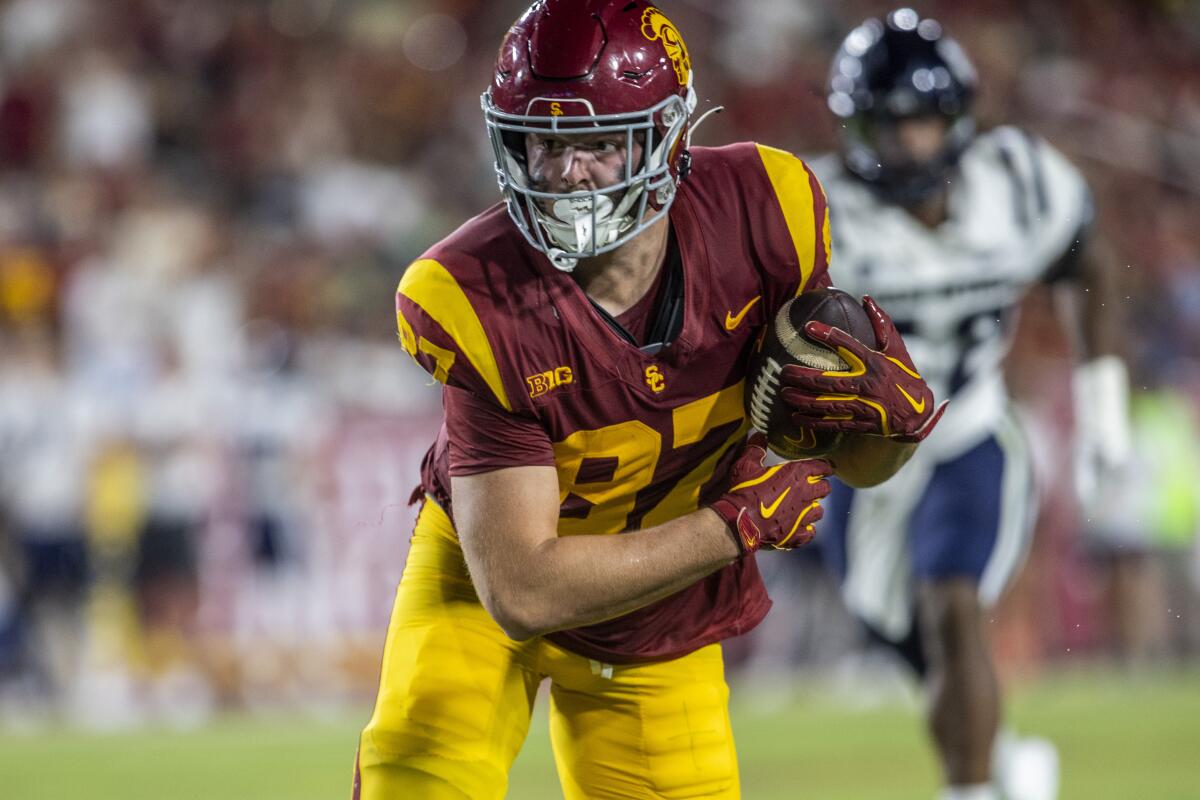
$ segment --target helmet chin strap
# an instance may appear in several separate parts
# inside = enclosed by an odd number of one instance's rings
[[[578,262],[579,258],[568,255],[564,250],[557,248],[549,248],[545,253],[553,266],[561,271],[568,273],[573,272]]]
[[[609,244],[635,224],[636,220],[629,212],[644,190],[644,186],[640,184],[627,189],[621,200],[615,207],[611,198],[603,194],[597,194],[590,197],[557,200],[553,203],[550,214],[539,213],[539,221],[549,238],[566,253],[577,254],[586,247],[598,248]]]

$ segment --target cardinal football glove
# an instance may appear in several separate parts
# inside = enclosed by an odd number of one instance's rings
[[[798,365],[786,365],[781,372],[783,399],[792,410],[792,422],[815,431],[847,431],[881,436],[904,442],[919,442],[930,434],[943,412],[947,402],[936,405],[932,392],[916,370],[900,335],[891,319],[869,296],[863,298],[863,307],[870,319],[878,347],[873,350],[841,330],[818,321],[808,321],[804,332],[810,340],[836,351],[849,366],[846,370],[823,371]]]
[[[814,524],[824,515],[819,501],[829,493],[830,487],[826,478],[833,473],[829,462],[819,459],[791,461],[768,467],[763,464],[766,454],[766,436],[758,432],[749,437],[743,451],[730,471],[730,489],[710,507],[726,521],[744,556],[764,546],[783,550],[806,545],[814,536]]]

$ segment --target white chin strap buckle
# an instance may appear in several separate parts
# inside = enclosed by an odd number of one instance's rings
[[[564,272],[572,272],[578,263],[578,258],[567,254],[563,250],[556,248],[551,248],[546,251],[547,256],[554,267]]]

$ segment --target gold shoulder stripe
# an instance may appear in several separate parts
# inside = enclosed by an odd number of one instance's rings
[[[818,233],[814,230],[814,200],[808,174],[801,160],[792,154],[778,149],[758,144],[757,148],[782,210],[799,261],[800,277],[798,291],[803,290],[812,274],[816,254],[815,250]],[[822,238],[827,234],[822,230]]]
[[[467,359],[488,385],[499,402],[506,410],[512,411],[501,377],[499,367],[481,322],[463,291],[449,271],[436,260],[424,259],[413,263],[404,273],[397,291],[417,305],[446,331]]]
[[[820,187],[821,191],[821,199],[824,206],[824,210],[822,215],[822,232],[821,241],[823,249],[824,259],[824,265],[828,268],[832,261],[831,235],[828,202],[823,187]],[[802,284],[801,291],[805,288]]]

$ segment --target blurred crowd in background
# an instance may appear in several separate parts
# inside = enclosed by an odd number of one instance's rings
[[[498,200],[479,104],[501,36],[523,3],[474,0],[10,0],[0,3],[0,724],[54,718],[101,726],[202,719],[222,707],[354,701],[371,697],[392,593],[405,558],[418,460],[439,424],[440,396],[395,343],[392,292],[406,264],[455,226]],[[1200,5],[1182,0],[982,0],[919,3],[961,41],[981,74],[980,123],[1017,123],[1045,136],[1085,171],[1096,193],[1100,228],[1120,263],[1128,321],[1122,333],[1134,378],[1138,456],[1105,513],[1080,514],[1069,493],[1071,339],[1048,322],[1049,295],[1029,297],[1009,371],[1039,445],[1045,501],[1031,565],[1001,610],[995,645],[1014,674],[1077,659],[1116,659],[1123,664],[1196,662],[1200,655],[1200,556],[1197,549],[1200,425]],[[889,7],[869,0],[663,0],[692,54],[701,106],[725,105],[695,136],[697,145],[753,139],[808,155],[837,146],[823,91],[829,58],[846,30]],[[781,588],[814,587],[812,625],[745,641],[730,651],[752,666],[822,664],[855,648],[855,638],[816,568]]]

